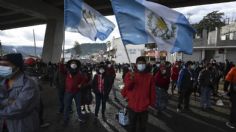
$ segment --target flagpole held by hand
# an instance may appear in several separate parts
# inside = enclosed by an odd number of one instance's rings
[[[134,70],[131,63],[130,58],[128,53],[127,48],[125,44],[122,45],[124,46],[127,57],[131,68],[131,72],[134,72]]]

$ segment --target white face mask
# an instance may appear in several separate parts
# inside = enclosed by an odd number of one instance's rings
[[[156,64],[157,67],[160,67],[160,64]]]
[[[72,63],[70,66],[72,69],[76,69],[77,67],[77,65]]]
[[[140,71],[144,71],[146,67],[146,64],[137,64],[137,69]]]
[[[99,69],[99,73],[102,73],[100,74],[104,73],[104,69]]]
[[[9,66],[0,66],[0,76],[4,78],[10,78],[13,72],[13,68]]]
[[[191,65],[190,68],[193,69],[196,67],[193,65]]]
[[[108,64],[109,69],[111,66],[111,64]]]

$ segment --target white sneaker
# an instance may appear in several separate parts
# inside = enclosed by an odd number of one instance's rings
[[[177,110],[177,113],[181,112],[181,109],[177,108],[176,112]]]
[[[81,118],[78,118],[77,120],[82,123],[86,122]]]
[[[234,124],[230,123],[231,122],[226,122],[226,126],[232,129],[236,128],[235,127]]]

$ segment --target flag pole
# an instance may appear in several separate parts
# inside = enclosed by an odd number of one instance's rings
[[[62,49],[63,55],[62,53],[62,58],[65,58],[65,39],[63,39],[63,43],[62,47],[63,45]],[[64,36],[64,38],[65,38],[65,37]]]
[[[123,44],[127,57],[131,68],[131,71],[134,72],[134,70],[132,66],[130,58],[128,53],[127,48],[125,44]]]
[[[36,47],[35,34],[34,30],[33,28],[33,32],[34,44],[34,50],[35,58],[37,56],[36,51]]]

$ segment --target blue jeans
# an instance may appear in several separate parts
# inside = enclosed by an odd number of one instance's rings
[[[76,106],[78,117],[80,118],[82,117],[81,108],[81,93],[79,92],[74,94],[72,93],[65,92],[65,106],[64,117],[64,121],[67,122],[68,122],[69,118],[69,114],[71,109],[72,101],[74,99]]]
[[[211,107],[210,98],[211,98],[212,88],[207,86],[203,86],[202,88],[201,86],[201,107],[203,108],[207,108]]]
[[[156,99],[157,107],[157,109],[161,111],[165,110],[167,106],[168,100],[168,94],[166,90],[162,88],[158,87],[156,87],[156,95],[157,99],[156,97],[157,101]]]

